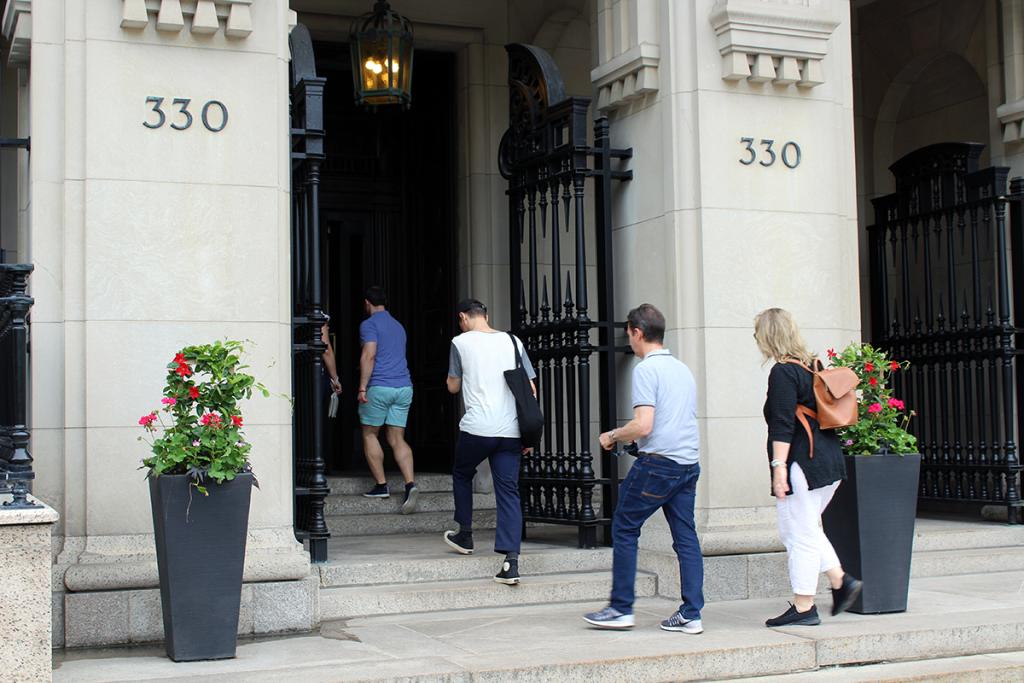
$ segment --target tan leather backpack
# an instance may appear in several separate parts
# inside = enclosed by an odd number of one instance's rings
[[[796,408],[796,416],[806,431],[810,444],[810,458],[814,453],[813,433],[807,417],[817,420],[820,429],[834,429],[853,425],[858,422],[858,404],[856,389],[859,384],[859,378],[853,370],[847,367],[825,368],[820,360],[816,360],[813,369],[799,360],[787,360],[786,362],[801,366],[813,375],[813,389],[817,407],[816,411],[806,406],[798,404]]]

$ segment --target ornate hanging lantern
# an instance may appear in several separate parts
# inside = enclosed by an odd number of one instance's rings
[[[374,106],[392,104],[400,104],[407,109],[411,104],[411,92],[413,57],[413,39],[412,26],[408,19],[391,10],[388,1],[377,0],[371,13],[365,15],[352,24],[350,44],[352,55],[355,103]]]

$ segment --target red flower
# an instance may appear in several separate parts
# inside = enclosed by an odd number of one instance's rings
[[[206,413],[201,419],[201,423],[205,426],[213,425],[218,427],[222,421],[220,416],[215,413]]]
[[[904,401],[894,398],[890,398],[888,402],[889,406],[898,410],[903,410],[905,406]]]
[[[138,424],[146,427],[150,427],[157,418],[156,412],[144,415],[139,419]]]
[[[833,348],[829,348],[826,353],[829,359],[834,359],[837,355]]]
[[[197,387],[191,386],[189,389],[189,397],[194,400],[199,398],[199,391]]]
[[[869,385],[872,386],[877,386],[878,382],[877,378],[873,377],[869,377]]]
[[[184,364],[186,361],[185,356],[181,353],[177,353],[174,358],[172,362],[179,364]]]
[[[871,404],[868,408],[868,412],[873,414],[881,412],[883,408],[880,404],[876,402]]]
[[[191,376],[192,372],[191,368],[187,364],[181,363],[175,371],[179,376],[184,377]]]
[[[243,418],[240,416],[235,415],[230,417],[235,427],[243,427]]]
[[[900,366],[899,362],[895,361],[891,361],[890,364],[890,369],[891,371],[895,371],[899,370],[901,366]]]
[[[874,371],[874,365],[870,362],[869,362],[865,364],[864,369],[865,371],[869,373]]]

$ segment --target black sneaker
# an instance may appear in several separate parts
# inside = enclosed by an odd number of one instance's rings
[[[471,532],[466,532],[460,531],[458,532],[449,530],[444,532],[443,536],[445,543],[460,553],[467,555],[472,554],[474,546]]]
[[[501,570],[494,578],[496,582],[508,585],[518,585],[520,581],[518,569],[518,560],[506,558],[503,562]]]
[[[362,494],[364,497],[385,499],[390,497],[388,485],[386,484],[377,484],[370,490]]]
[[[838,589],[832,589],[833,602],[831,611],[831,615],[835,616],[849,609],[859,596],[863,585],[861,581],[845,573],[842,580],[842,586]]]
[[[812,606],[807,612],[798,612],[794,605],[791,603],[789,609],[778,617],[766,620],[766,626],[772,627],[802,625],[807,626],[819,625],[821,622],[817,611],[816,606]]]
[[[405,492],[405,498],[400,510],[403,515],[411,514],[416,511],[419,489],[413,482],[411,485],[407,485]]]

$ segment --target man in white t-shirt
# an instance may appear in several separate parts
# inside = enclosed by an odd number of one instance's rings
[[[510,585],[519,584],[518,559],[522,534],[522,512],[518,485],[521,454],[526,451],[521,445],[515,400],[505,381],[504,372],[516,367],[516,349],[521,353],[523,365],[532,383],[536,375],[521,341],[507,333],[490,328],[486,306],[476,299],[466,299],[456,307],[462,333],[452,340],[447,388],[452,394],[462,393],[466,412],[460,422],[460,431],[453,468],[454,518],[460,530],[444,532],[444,541],[461,554],[473,553],[472,524],[473,500],[472,483],[477,467],[486,459],[490,463],[497,507],[496,552],[506,554],[501,569],[494,581]]]

